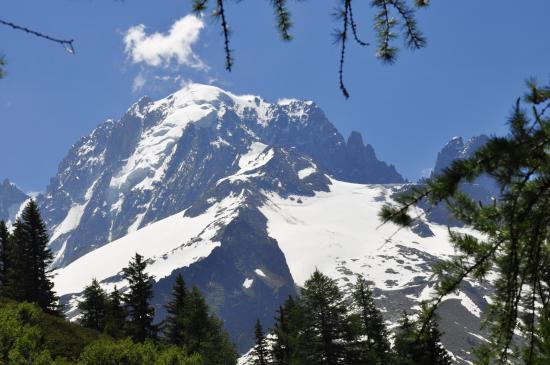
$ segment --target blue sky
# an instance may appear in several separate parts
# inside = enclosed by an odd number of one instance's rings
[[[279,40],[268,0],[227,1],[227,17],[233,29],[232,46],[235,50],[234,72],[228,73],[223,69],[223,49],[218,24],[205,17],[202,29],[187,34],[187,48],[168,63],[157,57],[176,55],[169,42],[152,50],[142,44],[155,31],[167,36],[173,24],[189,14],[191,0],[127,0],[4,0],[0,18],[27,26],[55,36],[75,39],[76,55],[68,55],[61,46],[0,26],[0,51],[7,59],[7,77],[0,82],[0,179],[7,177],[28,191],[43,191],[69,147],[106,118],[119,118],[129,106],[141,96],[162,97],[179,88],[184,81],[209,82],[236,93],[256,94],[272,101],[285,97],[303,98],[316,101],[345,136],[352,130],[361,131],[365,141],[373,145],[380,159],[394,164],[407,179],[416,180],[424,169],[432,167],[437,153],[453,135],[468,137],[482,133],[501,134],[506,133],[506,118],[515,99],[524,92],[524,79],[532,75],[545,82],[550,76],[550,54],[546,31],[550,4],[548,0],[515,1],[509,0],[440,0],[418,14],[420,27],[428,39],[428,48],[414,52],[401,49],[397,64],[383,66],[374,56],[375,48],[349,47],[345,77],[352,97],[345,101],[337,86],[338,47],[333,44],[331,15],[337,0],[320,0],[290,3],[294,18],[294,41],[287,43]],[[355,16],[359,21],[361,34],[373,43],[372,9],[356,0]],[[124,39],[131,28],[136,39],[134,53],[126,53]]]

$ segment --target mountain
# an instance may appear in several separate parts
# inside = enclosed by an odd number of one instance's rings
[[[22,191],[14,184],[7,179],[5,179],[0,185],[0,220],[3,220],[7,222],[13,222],[16,216],[24,202],[30,197]]]
[[[489,137],[485,135],[473,136],[465,142],[461,137],[453,137],[442,149],[438,154],[434,167],[431,174],[431,177],[437,176],[443,172],[445,168],[449,167],[453,161],[472,157],[477,150],[485,145],[488,141]],[[460,190],[464,192],[474,199],[485,204],[491,204],[493,200],[500,196],[500,189],[494,180],[483,174],[471,183],[460,183]],[[423,201],[420,205],[426,212],[427,219],[433,222],[450,226],[461,226],[462,224],[451,217],[447,208],[443,205],[433,207]]]
[[[267,328],[273,323],[275,311],[288,295],[293,295],[316,268],[337,279],[342,286],[351,285],[360,273],[374,284],[376,299],[393,325],[404,309],[418,308],[420,301],[429,297],[434,284],[431,267],[454,252],[447,239],[447,227],[431,220],[422,220],[411,230],[401,230],[389,223],[379,227],[378,210],[394,196],[411,187],[392,166],[378,160],[371,145],[365,145],[360,134],[354,131],[346,141],[314,102],[289,99],[270,103],[256,96],[239,96],[212,86],[193,84],[157,102],[143,97],[119,120],[108,120],[72,146],[43,195],[37,198],[51,234],[50,247],[55,253],[55,287],[66,306],[68,316],[74,318],[79,314],[76,306],[84,286],[96,277],[106,289],[126,288],[120,271],[137,251],[150,262],[148,270],[155,278],[155,303],[158,321],[164,317],[163,305],[178,273],[182,273],[188,284],[198,286],[224,323],[241,352],[247,351],[252,343],[253,325],[258,317]],[[476,283],[466,283],[460,291],[443,302],[441,310],[445,344],[459,362],[470,358],[469,347],[483,340],[479,331],[479,317],[487,303],[485,298],[489,289]]]
[[[322,110],[312,102],[293,100],[284,100],[271,104],[255,96],[238,96],[211,86],[193,84],[159,101],[143,98],[133,105],[119,121],[108,120],[74,145],[61,163],[57,174],[51,181],[45,193],[39,200],[48,225],[52,230],[52,249],[58,252],[55,265],[64,266],[86,253],[149,224],[189,208],[195,200],[214,188],[220,179],[250,168],[238,164],[240,157],[262,146],[276,146],[277,160],[289,153],[313,159],[320,169],[337,178],[360,183],[395,183],[404,181],[393,166],[389,166],[377,159],[371,146],[365,146],[359,134],[354,132],[347,142],[326,117]]]

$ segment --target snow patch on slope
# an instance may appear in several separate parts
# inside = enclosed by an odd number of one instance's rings
[[[220,179],[217,183],[217,185],[227,180],[231,182],[247,180],[248,178],[261,176],[261,173],[250,173],[253,171],[258,169],[268,163],[273,158],[274,154],[273,149],[262,143],[258,142],[253,142],[250,147],[247,153],[241,156],[238,162],[240,169],[233,175]]]
[[[170,274],[174,269],[187,266],[203,257],[208,256],[213,249],[220,244],[213,239],[219,227],[226,225],[236,216],[236,212],[242,201],[243,196],[230,196],[221,202],[214,205],[201,215],[194,217],[188,217],[182,212],[156,222],[99,248],[81,257],[65,267],[57,270],[54,280],[57,293],[61,295],[79,292],[95,278],[99,281],[115,276],[125,267],[134,254],[138,253],[151,262],[147,272],[155,276],[157,280]]]
[[[315,173],[318,170],[314,167],[308,167],[299,171],[298,172],[298,176],[300,180],[302,180]]]
[[[400,247],[405,246],[414,248],[442,258],[455,253],[448,241],[447,227],[427,223],[436,236],[423,238],[409,230],[401,229],[390,223],[379,227],[378,213],[382,205],[389,200],[389,196],[392,192],[392,186],[351,184],[331,179],[330,192],[319,192],[313,197],[300,197],[301,203],[291,199],[286,199],[274,194],[268,194],[267,202],[260,209],[267,218],[269,235],[276,239],[285,256],[294,279],[301,286],[316,268],[332,277],[339,278],[361,274],[376,283],[377,287],[388,290],[401,288],[420,274],[425,273],[423,268],[415,263],[416,258],[412,257],[407,268],[395,261],[402,258]]]
[[[69,210],[65,218],[56,228],[50,240],[50,241],[54,241],[63,234],[68,233],[77,228],[83,215],[85,210],[86,204],[73,204]]]

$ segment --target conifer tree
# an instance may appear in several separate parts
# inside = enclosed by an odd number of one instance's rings
[[[178,346],[183,346],[185,342],[186,301],[188,296],[188,292],[186,288],[184,280],[181,274],[178,274],[175,281],[172,291],[172,298],[165,306],[167,312],[167,316],[164,322],[164,328],[163,328],[166,339],[168,343]]]
[[[116,339],[120,339],[125,336],[125,332],[127,328],[127,313],[123,305],[123,299],[122,295],[115,285],[112,292],[108,296],[107,301],[106,324],[105,322],[104,332],[110,336]]]
[[[96,279],[93,279],[91,284],[83,289],[83,300],[78,305],[78,307],[81,312],[81,317],[80,322],[82,326],[102,332],[105,328],[107,311],[107,296],[105,292],[101,287]]]
[[[300,307],[299,302],[295,300],[292,296],[289,296],[283,305],[278,310],[273,331],[275,336],[272,347],[272,357],[275,364],[280,365],[289,365],[298,347],[298,337],[300,330],[303,326],[303,312]]]
[[[186,343],[188,349],[191,353],[196,352],[201,353],[202,348],[206,341],[208,341],[211,334],[214,330],[214,326],[210,318],[209,308],[199,289],[194,286],[189,293],[185,304],[184,325],[185,331],[184,336],[187,338]]]
[[[450,355],[444,348],[441,343],[441,332],[440,332],[436,321],[432,319],[428,327],[425,342],[425,346],[426,358],[424,363],[428,365],[451,365],[452,361]]]
[[[346,316],[347,312],[342,293],[334,280],[316,270],[309,279],[305,282],[301,299],[304,311],[304,317],[305,325],[301,336],[299,353],[301,357],[313,365],[334,365],[341,364],[344,354],[344,343]]]
[[[58,299],[53,290],[52,276],[50,272],[49,267],[53,260],[53,256],[47,245],[49,240],[45,225],[41,218],[37,204],[34,200],[30,200],[23,210],[21,217],[16,220],[9,250],[9,267],[7,272],[5,289],[8,296],[19,301],[26,301],[37,304],[40,308],[49,313],[59,314]]]
[[[128,281],[128,293],[124,295],[124,300],[128,309],[129,321],[128,325],[129,333],[134,340],[141,343],[147,339],[156,337],[156,328],[153,323],[155,309],[150,304],[153,294],[153,277],[145,272],[147,263],[142,256],[136,253],[127,267],[123,269],[124,278]]]
[[[184,301],[183,326],[183,336],[185,349],[190,353],[197,353],[201,355],[206,365],[234,365],[237,359],[237,355],[230,341],[227,333],[224,329],[220,320],[210,313],[210,310],[201,292],[197,287],[193,287],[187,294]]]
[[[550,364],[550,307],[548,306],[541,310],[540,325],[537,331],[536,336],[534,339],[535,343],[535,352],[532,356],[534,360],[533,363],[537,365]],[[528,350],[524,352],[523,357],[524,363],[529,363],[530,358],[531,354]]]
[[[416,365],[415,359],[419,358],[419,353],[420,353],[414,325],[410,320],[408,315],[405,311],[400,318],[400,323],[395,335],[394,349],[395,357],[394,361],[396,365]]]
[[[364,340],[366,347],[367,356],[372,364],[387,364],[390,356],[390,346],[388,332],[384,322],[383,316],[376,306],[372,293],[365,279],[360,275],[352,293],[352,297],[355,305],[359,311],[361,325],[361,329],[359,333]]]
[[[404,313],[400,321],[400,325],[397,331],[395,339],[395,349],[396,357],[395,361],[397,365],[451,365],[452,361],[448,353],[443,347],[441,343],[441,335],[434,317],[431,318],[425,330],[418,328],[420,324],[409,321],[408,314]],[[426,316],[425,310],[420,316]]]
[[[6,275],[7,269],[9,265],[8,259],[9,243],[10,235],[6,225],[4,221],[0,220],[0,285],[4,286]]]
[[[261,323],[258,318],[255,325],[255,345],[253,349],[253,353],[254,359],[253,365],[267,365],[271,363],[268,348],[267,342]]]

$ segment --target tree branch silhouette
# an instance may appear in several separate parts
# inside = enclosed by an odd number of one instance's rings
[[[68,39],[61,39],[53,37],[48,35],[28,28],[23,26],[20,26],[11,22],[0,19],[0,24],[7,26],[15,30],[19,30],[37,37],[51,41],[59,44],[63,46],[68,53],[75,54],[75,49],[73,45],[74,40],[72,39],[66,40]]]

